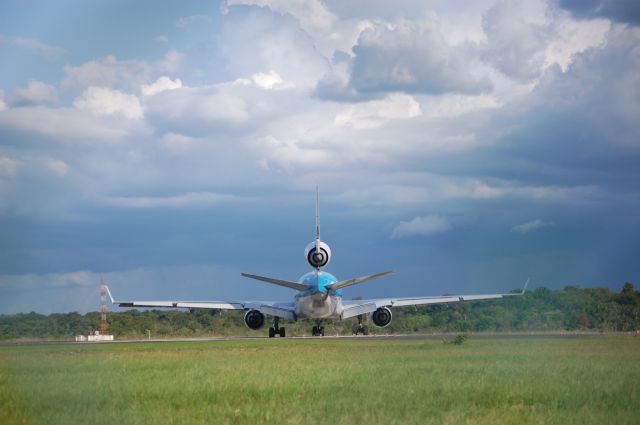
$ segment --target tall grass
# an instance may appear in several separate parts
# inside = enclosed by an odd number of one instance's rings
[[[490,424],[501,423],[594,423],[640,423],[640,337],[593,337],[569,339],[468,340],[462,345],[444,344],[439,341],[403,340],[268,340],[114,345],[73,345],[18,347],[0,347],[0,424],[191,424],[242,423],[304,424],[321,423],[349,424],[466,423]]]

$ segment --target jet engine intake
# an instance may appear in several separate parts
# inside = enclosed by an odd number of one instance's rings
[[[256,330],[260,329],[264,325],[265,319],[264,314],[257,310],[250,310],[245,313],[244,320],[245,324],[251,329]]]
[[[326,243],[322,242],[318,242],[318,249],[316,252],[316,242],[314,241],[307,245],[305,249],[305,257],[307,261],[312,267],[316,268],[320,268],[325,266],[329,263],[331,256],[331,252],[330,248]]]
[[[381,307],[374,311],[372,315],[372,319],[375,325],[381,327],[386,327],[391,323],[392,319],[392,314],[391,310],[387,307]]]

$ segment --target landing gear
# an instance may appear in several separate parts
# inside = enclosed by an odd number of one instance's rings
[[[317,322],[316,320],[316,327],[315,325],[312,329],[312,336],[324,336],[324,330],[325,332],[324,326],[321,326],[322,322],[323,321],[318,320]]]
[[[352,331],[353,335],[358,335],[360,332],[364,335],[369,335],[369,330],[367,325],[363,324],[363,315],[358,315],[358,324],[352,327]]]
[[[274,326],[269,328],[269,338],[272,338],[278,335],[282,338],[286,337],[285,336],[285,328],[279,326],[279,317],[275,317],[274,320]]]

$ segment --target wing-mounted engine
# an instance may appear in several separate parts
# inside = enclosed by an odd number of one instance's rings
[[[247,326],[251,329],[256,330],[260,329],[264,324],[265,318],[264,314],[257,310],[248,310],[244,317],[244,321]]]
[[[386,327],[391,323],[392,319],[392,315],[391,310],[387,307],[380,307],[372,313],[372,320],[376,326],[382,327]]]
[[[305,249],[305,257],[309,265],[315,268],[320,268],[325,266],[329,263],[331,256],[331,252],[330,247],[325,243],[317,240],[307,245]]]

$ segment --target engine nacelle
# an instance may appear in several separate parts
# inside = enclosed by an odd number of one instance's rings
[[[251,329],[256,330],[260,329],[264,325],[265,319],[264,314],[257,310],[250,310],[245,313],[244,320],[245,324]]]
[[[305,257],[307,261],[312,267],[317,268],[324,267],[329,263],[331,256],[331,251],[328,245],[323,242],[319,242],[318,245],[319,250],[316,253],[316,242],[314,241],[307,245],[305,249]]]
[[[387,307],[381,307],[374,311],[372,315],[372,319],[375,325],[381,327],[385,327],[391,323],[392,319],[392,314],[391,310]]]

